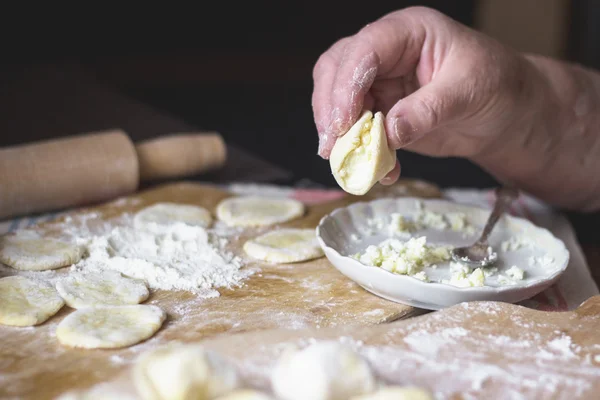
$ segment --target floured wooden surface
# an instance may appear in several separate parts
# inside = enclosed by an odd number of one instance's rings
[[[168,313],[168,320],[158,334],[144,343],[122,350],[74,350],[63,347],[57,342],[54,332],[58,323],[73,310],[66,307],[43,325],[33,328],[15,328],[0,326],[0,397],[34,398],[39,399],[52,398],[71,388],[84,388],[113,377],[143,350],[173,340],[195,342],[218,334],[282,328],[335,327],[345,325],[369,325],[382,323],[413,315],[420,311],[373,296],[337,272],[324,257],[310,262],[275,266],[256,264],[261,270],[246,281],[243,287],[230,290],[219,290],[222,296],[211,299],[200,299],[187,292],[156,291],[145,304],[156,304]],[[68,233],[94,232],[123,222],[123,217],[153,203],[166,201],[200,205],[207,208],[212,212],[220,200],[232,195],[212,187],[186,183],[165,186],[113,202],[105,206],[83,210],[37,229],[48,235],[60,237]],[[419,182],[409,182],[362,197],[348,196],[330,203],[310,206],[306,217],[280,225],[288,227],[315,227],[322,217],[334,209],[355,201],[369,200],[376,195],[414,195],[424,197],[435,197],[440,195],[436,188]],[[230,241],[231,249],[243,257],[241,246],[246,239],[272,228],[247,229]],[[50,279],[67,272],[59,270],[43,273]],[[0,277],[16,272],[3,267],[0,271]]]
[[[590,299],[574,312],[542,312],[511,304],[487,302],[465,303],[437,312],[410,319],[374,326],[297,330],[274,330],[223,336],[202,342],[206,347],[217,351],[235,361],[246,382],[261,390],[270,391],[269,375],[281,351],[291,345],[305,346],[317,341],[336,340],[350,345],[366,358],[379,378],[387,384],[416,385],[430,390],[440,399],[597,399],[600,386],[600,295]],[[110,389],[135,396],[128,370],[113,381],[106,383],[100,390]]]

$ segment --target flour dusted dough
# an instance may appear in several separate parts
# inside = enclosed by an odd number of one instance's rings
[[[71,274],[57,283],[56,288],[60,295],[70,307],[78,309],[83,307],[139,304],[148,298],[149,292],[146,285],[143,281],[126,277],[120,273],[115,271],[105,271],[103,272],[80,272]]]
[[[0,262],[1,262],[15,269],[37,271],[54,269],[70,265],[76,263],[82,258],[83,250],[81,247],[53,239],[19,234],[21,235],[7,235],[0,237]]]
[[[427,391],[418,387],[411,387],[389,386],[381,389],[374,393],[370,394],[352,397],[350,400],[434,400],[434,397]]]
[[[327,341],[314,344],[302,350],[292,349],[284,353],[273,370],[272,377],[272,387],[275,394],[280,400],[346,400],[354,395],[366,394],[375,391],[376,381],[368,363],[364,360],[350,348],[339,343]]]
[[[33,326],[42,323],[58,312],[64,305],[63,300],[52,286],[46,283],[19,276],[11,276],[0,279],[0,324],[15,326]]]
[[[332,173],[338,184],[345,191],[354,195],[364,195],[380,180],[394,169],[396,162],[396,152],[388,146],[384,123],[384,115],[379,111],[373,116],[372,112],[366,110],[358,121],[353,125],[347,133],[337,139],[330,155],[330,165]]]
[[[151,337],[162,325],[166,317],[165,312],[157,306],[149,305],[127,305],[125,306],[84,308],[77,310],[63,319],[57,328],[56,335],[59,341],[66,346],[82,348],[118,348],[130,346]]]
[[[216,209],[217,217],[228,225],[233,226],[245,227],[254,226],[267,226],[292,220],[303,215],[305,209],[303,203],[293,199],[255,196],[240,196],[228,198],[220,202]]]
[[[134,225],[138,228],[142,228],[149,223],[155,223],[159,225],[169,225],[178,222],[182,222],[194,226],[199,226],[205,228],[209,227],[212,221],[212,217],[209,211],[202,207],[193,205],[182,204],[166,202],[161,202],[145,208],[138,212],[134,218]]]
[[[246,242],[243,247],[244,251],[253,258],[264,261],[276,263],[289,263],[309,260],[323,256],[324,254],[317,240],[314,229],[292,229],[290,228],[271,231]]]
[[[226,395],[217,398],[214,400],[274,400],[273,398],[264,393],[257,391],[249,389],[243,389],[234,391]]]
[[[133,370],[133,380],[136,388],[144,400],[197,400],[212,399],[236,389],[240,383],[237,370],[224,359],[214,352],[206,350],[201,345],[172,343],[145,353],[136,361]]]

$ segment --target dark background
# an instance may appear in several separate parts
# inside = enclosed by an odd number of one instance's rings
[[[79,75],[71,70],[72,65],[81,65],[94,76],[123,95],[177,118],[195,128],[219,131],[227,141],[293,172],[294,180],[305,178],[324,185],[335,185],[327,162],[316,156],[317,138],[311,110],[312,68],[319,55],[341,37],[355,33],[363,26],[389,12],[411,5],[430,6],[469,26],[474,26],[479,1],[345,1],[197,2],[184,7],[162,3],[146,3],[138,8],[86,6],[80,9],[32,8],[19,12],[5,11],[2,29],[2,57],[0,105],[4,111],[0,117],[0,146],[77,133],[81,124],[69,128],[66,120],[88,120],[94,129],[117,125],[126,129],[135,141],[167,132],[149,119],[146,124],[133,126],[124,108],[93,100],[97,94],[78,84]],[[399,155],[404,176],[426,179],[443,186],[487,187],[496,184],[492,178],[465,160],[428,158],[401,151]],[[566,58],[596,67],[600,66],[600,49],[597,45],[600,4],[592,0],[570,1]],[[544,0],[539,0],[539,12],[544,13]],[[45,90],[45,80],[52,83]]]

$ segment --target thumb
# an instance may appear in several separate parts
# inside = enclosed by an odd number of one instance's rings
[[[395,149],[403,148],[418,140],[434,129],[441,127],[465,115],[471,99],[468,93],[456,79],[444,79],[438,75],[436,79],[425,85],[410,95],[402,99],[393,106],[387,114],[385,122],[389,145]]]

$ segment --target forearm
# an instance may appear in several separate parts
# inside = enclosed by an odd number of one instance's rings
[[[475,161],[503,181],[514,183],[527,192],[561,207],[582,211],[595,211],[600,209],[600,74],[578,66],[527,54],[525,61],[527,71],[525,85],[527,93],[523,96],[523,114],[515,119],[499,143],[495,143],[494,150]]]

